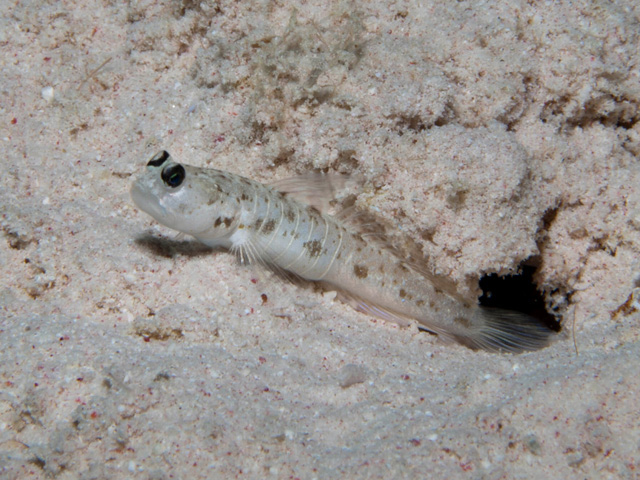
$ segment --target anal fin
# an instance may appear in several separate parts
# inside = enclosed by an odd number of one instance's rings
[[[367,301],[353,294],[338,289],[337,294],[338,299],[349,305],[357,311],[390,322],[395,323],[402,327],[408,327],[412,322],[410,318],[402,316],[371,301]],[[328,286],[327,289],[335,289],[335,287]]]

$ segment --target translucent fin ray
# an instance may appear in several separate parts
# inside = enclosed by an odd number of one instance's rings
[[[327,213],[331,201],[335,199],[337,192],[345,188],[351,183],[352,177],[345,175],[333,173],[329,173],[325,174],[316,172],[312,172],[307,174],[279,180],[268,184],[273,188],[288,196],[298,201],[311,206],[323,213]]]
[[[548,345],[554,332],[543,325],[536,319],[526,314],[508,310],[494,308],[478,307],[478,314],[476,318],[477,325],[471,328],[469,334],[460,334],[456,333],[451,335],[457,342],[473,349],[479,349],[494,352],[505,352],[518,353],[538,350]]]

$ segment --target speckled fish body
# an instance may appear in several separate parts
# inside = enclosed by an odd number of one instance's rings
[[[237,253],[242,261],[262,263],[311,281],[319,281],[338,291],[343,298],[359,310],[381,318],[403,324],[414,319],[426,329],[470,347],[494,351],[513,351],[534,350],[546,345],[550,331],[526,315],[505,310],[486,308],[464,302],[441,288],[434,280],[395,255],[393,250],[363,235],[338,219],[322,213],[312,206],[300,202],[293,196],[271,187],[231,173],[175,163],[167,152],[163,151],[152,158],[131,189],[132,198],[138,207],[166,226],[187,234],[212,247],[223,247]]]

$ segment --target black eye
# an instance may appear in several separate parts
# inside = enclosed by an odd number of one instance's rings
[[[167,151],[163,150],[155,155],[148,163],[147,166],[159,167],[160,166],[167,160],[170,158],[170,154]]]
[[[185,170],[183,166],[179,164],[173,164],[163,169],[161,176],[162,179],[166,185],[172,188],[175,188],[181,185],[185,177]]]

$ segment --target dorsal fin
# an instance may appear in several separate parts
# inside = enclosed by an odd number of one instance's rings
[[[444,276],[434,273],[427,260],[423,257],[422,252],[418,244],[410,239],[403,239],[399,247],[397,241],[386,234],[386,226],[380,218],[368,211],[357,210],[352,204],[334,216],[339,220],[356,231],[365,239],[382,246],[390,251],[403,262],[405,266],[417,272],[427,279],[439,290],[465,303],[473,304],[477,303],[477,298],[466,298],[459,293],[456,283]]]
[[[345,188],[354,180],[352,176],[333,173],[327,173],[312,172],[297,176],[278,180],[269,184],[273,188],[290,197],[302,203],[309,205],[313,207],[322,213],[327,213],[330,202],[336,198],[336,193]]]
[[[467,304],[474,305],[478,302],[477,298],[473,296],[465,296],[461,294],[455,282],[445,275],[435,273],[424,257],[420,256],[421,250],[414,251],[414,248],[409,248],[410,253],[404,259],[406,265],[426,278],[439,290],[460,301]]]

